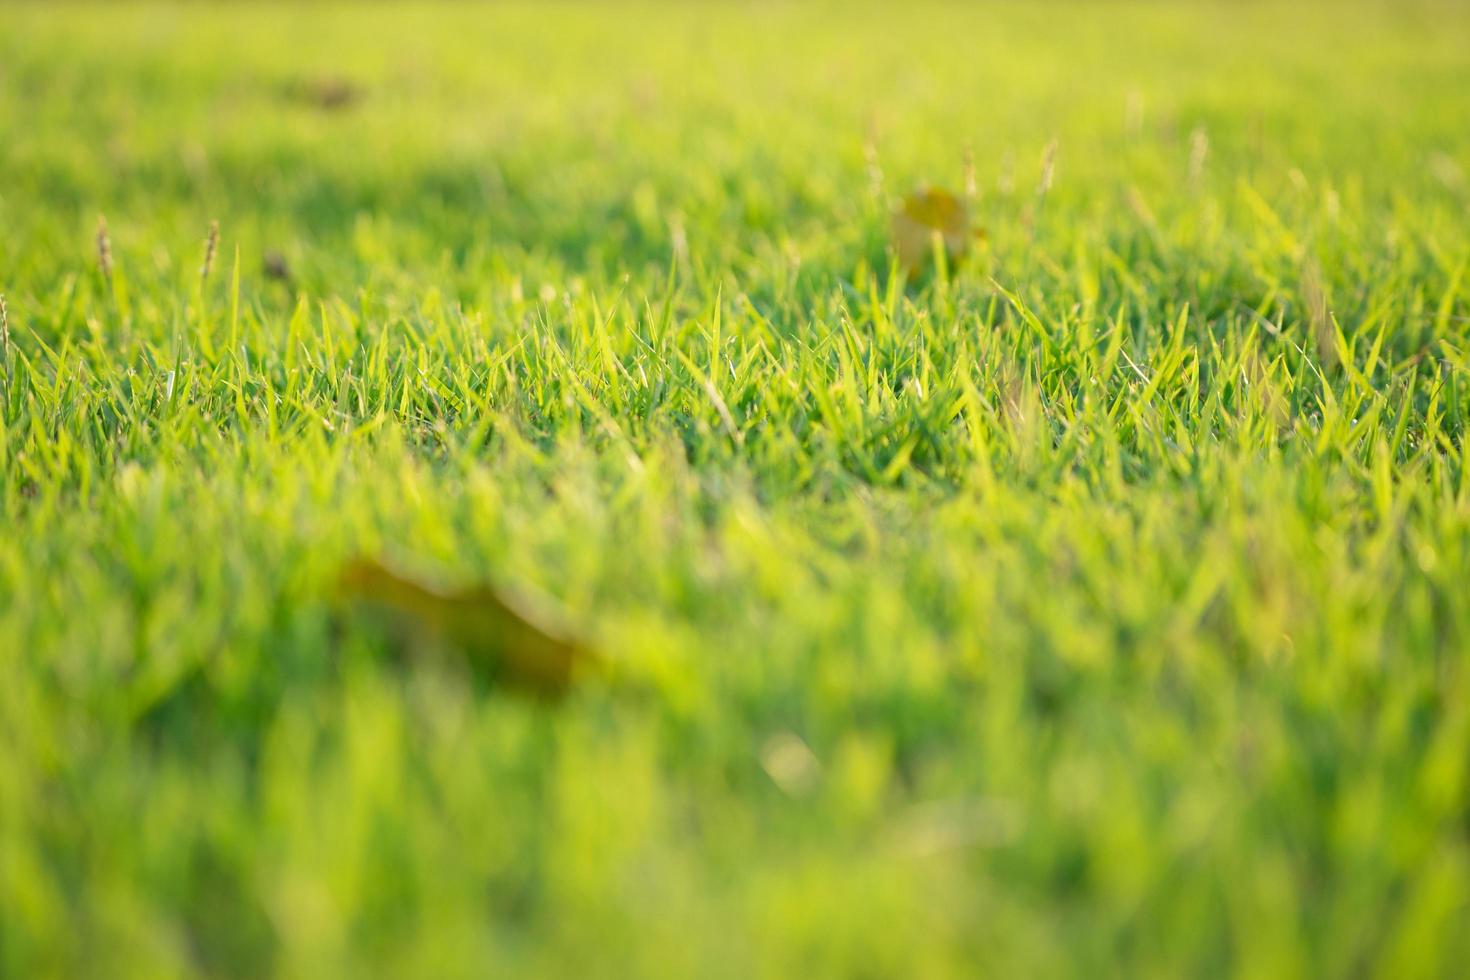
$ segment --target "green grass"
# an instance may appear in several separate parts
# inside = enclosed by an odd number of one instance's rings
[[[6,6],[0,17],[0,280],[11,326],[0,416],[0,974],[144,976],[1453,976],[1470,958],[1470,11],[1439,5],[1058,5],[860,9],[832,6]],[[378,556],[445,585],[482,582],[547,596],[612,665],[558,704],[532,702],[435,659],[399,660],[383,624],[333,599],[338,569],[356,555]],[[969,149],[986,245],[964,268],[905,286],[891,274],[887,219],[897,198],[925,181],[964,190]],[[97,269],[97,215],[107,215],[114,274]],[[311,95],[336,79],[359,97],[330,110]],[[205,231],[222,227],[213,273],[201,283]],[[1055,180],[1042,195],[1042,158],[1055,140]],[[290,284],[264,274],[271,251],[289,266]]]

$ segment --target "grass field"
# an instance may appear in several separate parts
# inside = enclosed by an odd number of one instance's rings
[[[587,977],[1454,976],[1470,957],[1470,9],[1452,4],[1045,4],[984,5],[0,6],[0,288],[8,313],[0,419],[0,973],[10,976],[582,976]],[[536,601],[602,659],[560,701],[529,698],[467,668],[470,642],[421,634],[339,594],[342,568],[364,556],[442,588],[483,585]],[[903,279],[888,242],[895,203],[926,182],[965,197],[984,236],[967,262]]]

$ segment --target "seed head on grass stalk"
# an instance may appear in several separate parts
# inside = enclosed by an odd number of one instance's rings
[[[211,273],[217,250],[219,235],[219,220],[212,220],[209,226],[205,243],[205,248],[203,261],[200,271],[200,278],[201,284],[207,281]]]
[[[1059,142],[1053,138],[1044,148],[1041,166],[1041,174],[1038,186],[1038,197],[1043,201],[1053,186],[1055,173],[1055,164]]]
[[[1335,368],[1341,363],[1336,343],[1336,329],[1329,312],[1327,296],[1323,283],[1321,270],[1316,261],[1309,259],[1303,263],[1300,278],[1307,323],[1320,361],[1328,368]]]
[[[104,278],[110,281],[112,277],[113,263],[111,245],[105,216],[99,214],[95,241],[99,268]]]
[[[1207,130],[1201,125],[1196,127],[1192,132],[1190,138],[1190,151],[1188,167],[1188,178],[1190,186],[1197,189],[1202,179],[1204,172],[1209,150],[1209,140]]]
[[[10,335],[8,321],[8,310],[5,296],[0,293],[0,357],[3,357],[6,376],[6,391],[7,401],[10,391],[12,370],[11,366]]]
[[[1034,236],[1040,221],[1047,197],[1054,183],[1056,158],[1059,142],[1054,138],[1044,148],[1041,161],[1041,171],[1038,183],[1034,208],[1030,213],[1030,234]]]

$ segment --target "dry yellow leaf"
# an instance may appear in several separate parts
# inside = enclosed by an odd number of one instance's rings
[[[388,611],[410,632],[429,635],[463,652],[474,667],[487,673],[495,683],[544,696],[563,695],[578,673],[593,666],[596,656],[555,625],[545,612],[532,609],[523,599],[511,597],[485,584],[447,591],[413,580],[370,560],[357,560],[344,567],[338,585],[344,597]]]
[[[921,269],[934,258],[937,238],[942,245],[948,262],[952,265],[960,261],[967,253],[973,236],[968,208],[963,200],[948,191],[938,188],[922,187],[903,199],[893,216],[891,226],[892,240],[901,265],[908,273]]]

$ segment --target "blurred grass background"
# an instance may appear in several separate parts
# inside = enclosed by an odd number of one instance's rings
[[[10,328],[0,426],[0,970],[7,974],[786,976],[1098,975],[1454,976],[1470,955],[1470,602],[1470,376],[1470,12],[1453,4],[412,5],[11,5],[0,10],[0,281]],[[399,663],[383,630],[331,600],[343,561],[378,554],[446,583],[487,581],[547,594],[617,668],[557,705],[530,704],[432,659]],[[897,198],[925,181],[970,194],[986,242],[963,269],[906,285],[891,275],[887,219]],[[223,229],[209,279],[199,275],[210,220]],[[106,214],[112,274],[98,270],[97,216]]]

